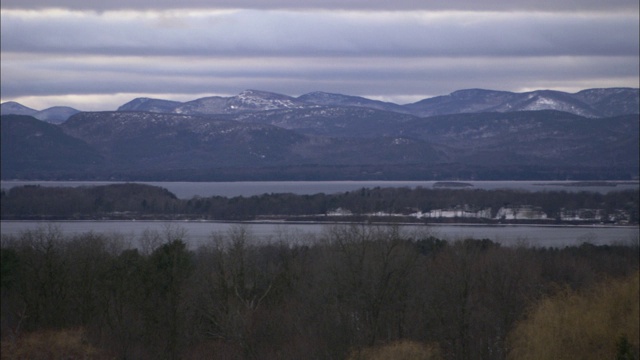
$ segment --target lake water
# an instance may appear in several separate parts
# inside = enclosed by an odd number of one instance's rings
[[[596,244],[602,244],[638,242],[638,227],[572,226],[525,226],[521,225],[499,226],[457,225],[405,225],[404,229],[424,231],[446,240],[457,240],[467,238],[486,238],[508,245],[524,243],[534,246],[561,246],[579,244],[586,241]],[[438,187],[438,182],[434,181],[280,181],[276,182],[141,182],[166,188],[180,198],[187,199],[197,196],[249,196],[267,193],[293,193],[297,194],[334,193],[358,190],[362,188],[386,187],[433,188]],[[178,226],[186,230],[190,246],[195,247],[209,240],[212,233],[224,233],[238,224],[231,223],[204,221],[63,221],[49,222],[27,221],[2,221],[0,231],[1,235],[15,235],[26,230],[55,223],[66,234],[77,234],[89,232],[124,234],[128,238],[135,239],[147,229],[161,232],[167,226]],[[630,189],[639,190],[638,182],[627,181],[585,184],[568,181],[463,181],[471,186],[454,188],[471,189],[518,189],[530,191],[594,191],[603,193]],[[258,241],[270,241],[287,232],[289,238],[308,239],[319,236],[330,225],[322,224],[244,223]],[[119,183],[123,182],[51,181],[2,181],[0,186],[5,189],[23,185],[58,186],[92,186]]]
[[[22,232],[52,225],[59,227],[66,234],[79,234],[89,232],[110,234],[119,233],[132,240],[132,245],[137,246],[136,241],[146,229],[162,233],[168,228],[185,230],[187,242],[192,249],[209,241],[213,233],[225,233],[236,226],[244,226],[257,242],[275,241],[281,239],[292,242],[315,241],[333,224],[254,223],[250,222],[244,224],[206,221],[55,221],[51,222],[29,221],[1,221],[1,235],[17,235]],[[432,235],[442,239],[453,241],[468,238],[487,238],[507,246],[513,246],[522,244],[539,247],[559,247],[587,242],[594,244],[613,244],[617,243],[638,244],[638,227],[630,226],[540,226],[518,225],[493,226],[473,225],[401,225],[403,231],[411,232],[416,231],[424,235]]]
[[[434,188],[446,182],[428,181],[276,181],[274,182],[139,182],[146,184],[162,187],[167,189],[179,198],[189,199],[195,196],[205,197],[214,196],[223,196],[227,197],[260,195],[267,193],[291,193],[305,195],[320,193],[330,194],[367,188],[383,187]],[[449,188],[493,190],[498,189],[517,189],[531,191],[589,191],[602,193],[632,189],[639,190],[639,181],[620,181],[594,182],[590,183],[569,181],[464,181],[459,183],[469,184],[473,186],[459,187],[447,187]],[[92,181],[0,181],[0,188],[9,189],[16,186],[31,185],[67,187],[91,186],[122,183],[124,182]]]

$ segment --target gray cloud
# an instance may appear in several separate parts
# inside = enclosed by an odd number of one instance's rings
[[[118,14],[80,16],[73,14],[30,16],[10,12],[2,16],[2,52],[71,53],[114,55],[164,55],[187,54],[203,56],[333,56],[528,56],[569,55],[634,55],[640,50],[637,17],[626,15],[563,15],[517,13],[476,15],[468,13],[447,15],[424,13],[413,13],[372,15],[347,13],[314,13],[240,11],[228,13],[199,15],[174,15],[170,18],[160,15],[128,18]]]
[[[121,0],[99,1],[71,0],[57,0],[53,2],[49,0],[3,0],[1,7],[9,9],[39,9],[52,7],[83,10],[92,10],[99,11],[128,9],[137,10],[160,9],[182,9],[186,8],[197,9],[224,8],[257,9],[317,9],[334,10],[338,9],[359,10],[450,10],[477,11],[555,11],[578,12],[583,11],[625,11],[638,9],[639,5],[636,0],[565,0],[561,1],[553,0],[487,0],[483,1],[471,0],[428,1],[422,0],[269,0],[184,0],[180,1],[170,0]]]
[[[538,12],[522,11],[546,2],[514,1],[505,8],[501,2],[482,2],[487,8],[501,11],[433,11],[421,1],[402,1],[392,10],[409,9],[413,11],[385,11],[385,4],[372,1],[347,3],[351,11],[329,11],[340,6],[326,2],[304,2],[306,7],[324,7],[324,11],[309,11],[283,0],[268,3],[276,10],[261,10],[250,1],[239,2],[246,9],[146,11],[45,11],[5,10],[19,6],[13,1],[3,1],[0,35],[2,101],[48,96],[53,101],[70,94],[81,96],[128,94],[135,96],[162,94],[184,98],[186,94],[235,94],[249,87],[294,95],[319,90],[382,98],[397,101],[445,94],[458,89],[476,87],[516,91],[535,88],[549,88],[569,91],[595,87],[638,86],[640,41],[637,11],[620,11],[637,6],[637,1],[607,1],[605,10],[602,1],[564,1]],[[449,10],[478,2],[461,0],[446,2]],[[58,2],[55,6],[80,9],[84,3]],[[20,8],[38,7],[37,1],[20,1]],[[132,8],[146,9],[143,2],[133,2]],[[230,3],[216,2],[218,8],[234,7]],[[164,8],[163,2],[154,2],[154,7]],[[572,2],[578,12],[567,11]],[[188,2],[197,8],[198,2]]]
[[[315,90],[379,96],[445,94],[460,88],[483,87],[495,89],[514,90],[527,86],[564,88],[573,86],[596,87],[600,77],[612,79],[612,83],[625,83],[638,78],[637,60],[631,57],[609,57],[605,59],[589,57],[571,57],[560,61],[552,57],[492,58],[437,58],[433,59],[409,58],[364,59],[360,58],[302,58],[238,59],[235,66],[227,65],[235,59],[224,59],[220,62],[210,59],[199,60],[175,58],[170,60],[152,57],[132,63],[103,60],[75,58],[60,58],[52,63],[41,63],[36,59],[31,60],[17,59],[15,66],[12,60],[7,60],[14,70],[3,75],[2,95],[25,96],[30,94],[49,95],[69,93],[84,93],[88,94],[125,92],[134,93],[236,93],[247,88],[256,88],[296,95]],[[149,66],[155,62],[163,62],[160,67]],[[180,66],[186,62],[189,66]]]

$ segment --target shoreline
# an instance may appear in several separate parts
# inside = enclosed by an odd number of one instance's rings
[[[223,220],[201,219],[141,219],[132,218],[128,219],[0,219],[0,222],[41,222],[45,223],[68,222],[86,223],[93,222],[102,222],[106,223],[115,222],[161,223],[166,222],[186,223],[239,224],[308,225],[370,225],[391,226],[395,225],[404,226],[408,226],[443,227],[447,226],[489,228],[512,227],[567,228],[636,228],[640,230],[640,224],[613,224],[591,223],[559,223],[549,224],[520,222],[516,223],[497,223],[493,224],[487,223],[455,222],[408,222],[374,221],[365,222],[355,221],[301,221],[279,220]]]
[[[604,193],[628,190],[639,191],[640,181],[624,179],[606,180],[476,180],[350,180],[316,181],[301,180],[295,181],[136,181],[116,181],[110,180],[96,181],[32,180],[0,180],[3,190],[8,191],[14,187],[29,185],[34,185],[46,187],[63,187],[100,186],[116,184],[143,184],[160,187],[169,191],[181,199],[187,200],[196,197],[220,196],[227,197],[247,197],[255,195],[291,193],[301,195],[325,194],[329,195],[349,191],[357,191],[363,188],[370,189],[378,187],[389,188],[423,188],[437,190],[523,190],[532,192],[555,191],[580,192],[580,191]]]

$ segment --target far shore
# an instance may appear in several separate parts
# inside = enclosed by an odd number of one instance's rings
[[[336,216],[315,215],[307,216],[264,216],[257,219],[209,219],[190,216],[137,216],[132,214],[128,216],[107,216],[97,217],[93,216],[77,217],[37,216],[15,218],[1,218],[1,222],[39,222],[91,222],[95,221],[104,222],[133,221],[146,222],[177,222],[259,224],[325,224],[329,225],[334,224],[358,224],[387,226],[400,225],[451,226],[490,227],[530,226],[543,227],[628,228],[639,228],[639,224],[606,223],[595,221],[559,221],[554,219],[546,220],[512,220],[447,218],[435,219],[420,219],[403,216]]]

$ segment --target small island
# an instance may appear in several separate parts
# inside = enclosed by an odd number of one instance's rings
[[[434,189],[435,188],[462,188],[473,187],[474,185],[469,183],[463,182],[447,181],[443,181],[441,182],[437,182],[433,184]]]

